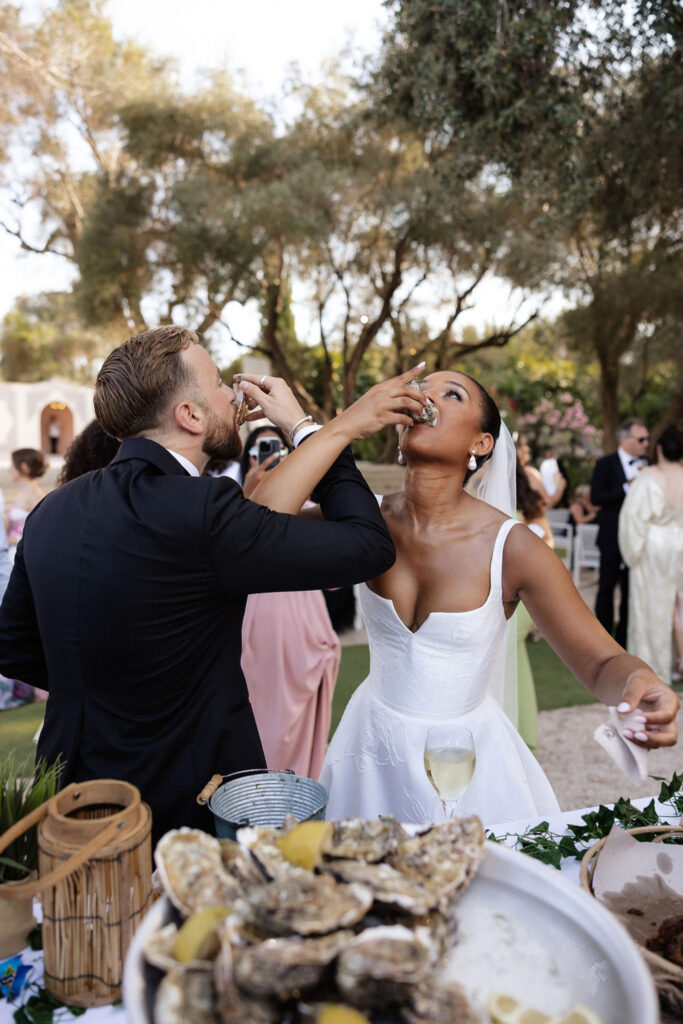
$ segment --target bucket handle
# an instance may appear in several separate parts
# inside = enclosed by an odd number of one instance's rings
[[[14,883],[0,884],[0,898],[12,901],[31,898],[44,889],[55,884],[79,868],[95,853],[107,845],[125,825],[124,821],[112,822],[74,854],[48,874],[33,880],[18,884]],[[51,805],[58,797],[54,796],[17,822],[0,839],[0,854],[4,851],[12,842],[34,825],[47,816]],[[77,788],[78,783],[72,783],[57,794],[60,798]]]
[[[229,779],[244,775],[249,775],[257,773],[264,773],[287,774],[296,775],[293,769],[244,769],[246,770],[237,771],[225,776],[218,774],[214,774],[201,791],[196,798],[196,802],[202,806],[206,805],[224,779]]]

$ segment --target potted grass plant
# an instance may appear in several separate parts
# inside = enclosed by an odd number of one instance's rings
[[[41,760],[34,766],[32,757],[18,762],[11,753],[0,764],[0,835],[4,835],[15,824],[55,794],[63,766],[61,762],[50,765]],[[0,887],[0,959],[15,954],[26,945],[27,936],[35,924],[31,899],[21,900],[1,900],[2,891]],[[15,840],[0,856],[0,886],[21,883],[38,873],[38,852],[37,825]]]

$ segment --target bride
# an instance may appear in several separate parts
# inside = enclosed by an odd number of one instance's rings
[[[360,588],[370,647],[370,674],[354,695],[330,744],[320,779],[329,792],[328,818],[393,814],[405,823],[442,820],[442,806],[426,775],[423,760],[425,737],[431,724],[467,725],[474,738],[476,768],[471,782],[458,804],[458,814],[476,813],[490,823],[556,812],[558,806],[548,781],[502,707],[514,718],[515,681],[505,682],[506,624],[521,599],[548,641],[582,683],[602,701],[624,713],[638,709],[637,731],[629,734],[633,742],[649,748],[676,742],[677,696],[640,660],[627,654],[605,631],[579,596],[560,560],[530,529],[514,520],[515,450],[494,403],[482,386],[465,373],[434,372],[421,382],[421,394],[436,406],[436,427],[406,419],[400,430],[400,451],[407,468],[404,490],[382,499],[382,511],[398,554],[393,568]],[[269,480],[258,499],[269,505],[276,480]],[[249,390],[266,411],[268,396]]]

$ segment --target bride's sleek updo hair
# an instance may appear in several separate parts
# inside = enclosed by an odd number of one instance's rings
[[[500,413],[494,401],[484,387],[474,378],[468,374],[462,373],[476,385],[480,396],[482,411],[480,426],[481,432],[490,433],[494,440],[494,444],[490,452],[484,455],[476,456],[477,468],[473,470],[467,470],[465,478],[465,484],[491,457],[500,432],[501,422]]]

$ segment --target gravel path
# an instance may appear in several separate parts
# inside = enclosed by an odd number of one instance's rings
[[[562,811],[592,806],[602,803],[612,803],[620,796],[634,798],[659,794],[660,783],[652,780],[638,784],[630,782],[593,738],[594,729],[606,720],[606,712],[602,705],[588,705],[541,712],[539,718],[539,745],[535,754],[553,786]],[[669,779],[674,772],[683,772],[683,746],[680,740],[676,746],[652,751],[649,756],[648,773]],[[679,734],[683,735],[683,708],[677,718]]]

